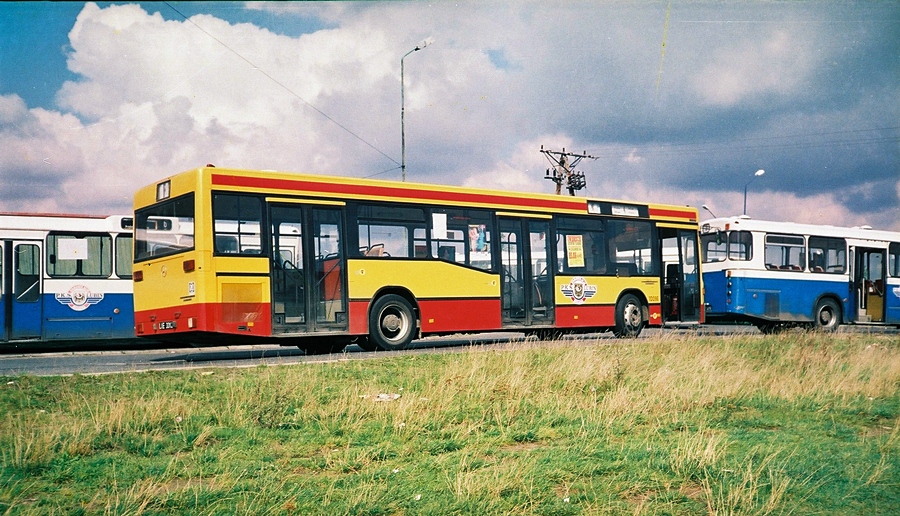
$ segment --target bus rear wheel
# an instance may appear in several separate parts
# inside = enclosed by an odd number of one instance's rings
[[[643,317],[643,307],[641,302],[634,294],[625,294],[616,305],[614,334],[620,338],[624,337],[633,338],[639,335],[643,327],[644,322]]]
[[[355,344],[363,350],[369,352],[375,351],[380,348],[372,342],[368,336],[360,336],[351,343]]]
[[[837,303],[831,299],[823,299],[818,302],[815,312],[814,327],[815,330],[826,332],[834,332],[840,324],[841,316],[841,310]]]
[[[403,297],[395,294],[387,294],[378,298],[372,305],[369,317],[370,341],[380,348],[388,351],[405,349],[412,341],[415,335],[416,317],[411,303]]]

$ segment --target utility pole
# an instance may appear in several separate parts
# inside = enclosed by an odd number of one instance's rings
[[[540,152],[544,154],[554,167],[546,170],[545,179],[553,181],[556,185],[556,194],[560,196],[563,184],[565,185],[571,197],[575,195],[575,191],[583,189],[586,185],[585,177],[583,172],[576,171],[575,168],[580,161],[585,158],[594,160],[598,159],[585,153],[579,154],[567,152],[564,147],[562,152],[557,151],[545,150],[542,144]]]

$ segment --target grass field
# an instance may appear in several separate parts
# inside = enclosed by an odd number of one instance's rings
[[[796,332],[773,336],[685,337],[633,340],[565,340],[544,347],[522,342],[497,351],[472,348],[461,353],[406,355],[373,360],[244,369],[211,369],[98,376],[2,378],[0,392],[0,514],[833,514],[900,514],[900,344],[896,336],[855,333],[823,335]]]

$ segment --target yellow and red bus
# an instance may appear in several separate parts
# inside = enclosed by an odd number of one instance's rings
[[[547,336],[612,330],[619,336],[636,336],[643,327],[703,322],[702,289],[698,256],[698,211],[690,207],[266,171],[233,170],[208,166],[178,174],[138,190],[135,199],[134,300],[136,335],[174,341],[246,343],[272,341],[298,346],[310,353],[337,351],[353,341],[366,349],[403,350],[414,339],[428,335],[505,331]]]

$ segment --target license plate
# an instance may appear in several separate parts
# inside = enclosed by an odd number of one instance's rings
[[[174,321],[166,321],[164,322],[160,322],[159,325],[159,329],[162,330],[172,330],[176,329],[176,322]]]

